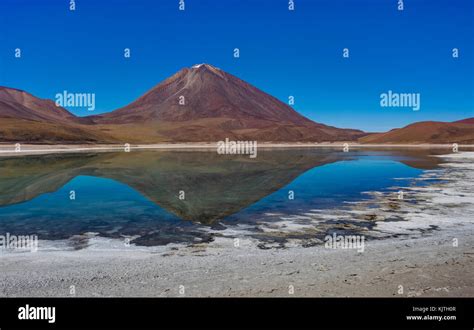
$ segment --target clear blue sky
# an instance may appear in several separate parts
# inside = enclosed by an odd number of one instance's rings
[[[381,131],[423,120],[451,121],[474,116],[474,0],[405,0],[405,11],[397,11],[397,0],[295,0],[295,12],[288,11],[288,0],[185,0],[187,10],[178,12],[178,0],[76,0],[76,11],[69,11],[69,0],[0,0],[0,85],[22,89],[40,97],[54,99],[55,94],[64,90],[72,92],[90,92],[96,94],[96,111],[92,113],[84,109],[70,109],[80,116],[113,110],[129,103],[158,83],[182,68],[203,62],[212,64],[245,80],[285,102],[293,94],[297,100],[294,109],[316,121],[341,127],[359,128],[369,131]],[[421,110],[417,112],[407,108],[380,108],[380,93],[388,91],[421,93]],[[460,57],[454,60],[450,54],[453,47],[459,48]],[[123,58],[123,48],[131,48],[131,59]],[[341,58],[344,47],[350,48],[350,59]],[[14,48],[22,48],[22,59],[14,58]],[[241,58],[233,59],[233,50],[240,47]]]

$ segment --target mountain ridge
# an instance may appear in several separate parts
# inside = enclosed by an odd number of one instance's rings
[[[468,118],[452,122],[418,122],[382,133],[366,133],[360,130],[335,127],[316,122],[300,114],[291,107],[254,86],[235,76],[209,64],[203,63],[184,68],[157,84],[128,105],[107,113],[83,117],[76,116],[63,107],[57,106],[52,100],[42,99],[20,89],[0,86],[0,142],[63,143],[126,143],[197,142],[214,142],[226,139],[256,140],[262,142],[332,142],[341,141],[367,143],[474,143],[473,127],[474,118]]]
[[[401,128],[396,128],[384,133],[375,133],[359,138],[359,142],[364,143],[385,143],[389,144],[418,143],[431,143],[435,144],[448,143],[459,143],[470,144],[474,143],[474,117],[452,122],[428,121],[415,122]]]

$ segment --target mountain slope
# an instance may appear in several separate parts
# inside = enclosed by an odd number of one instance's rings
[[[62,123],[79,122],[81,121],[75,116],[62,107],[58,107],[52,100],[40,99],[24,91],[0,86],[0,118],[11,118],[29,120]]]
[[[474,143],[474,117],[454,122],[438,122],[432,121],[418,122],[399,129],[394,129],[385,133],[380,133],[370,134],[359,139],[359,142],[364,143],[407,143],[411,144],[418,143],[431,143],[435,144],[446,143],[460,143],[469,144]]]
[[[299,114],[287,105],[238,78],[208,64],[203,64],[185,68],[159,84],[130,104],[111,113],[90,117],[95,123],[106,125],[123,125],[141,123],[145,125],[155,125],[159,133],[172,141],[215,141],[227,138],[253,139],[265,141],[322,141],[353,140],[365,133],[361,131],[340,129],[316,123]]]
[[[117,141],[89,124],[94,123],[88,118],[81,118],[75,116],[64,108],[56,106],[55,102],[48,100],[38,98],[24,91],[16,89],[4,87],[0,87],[0,141],[7,142],[34,143],[87,143],[110,142]]]

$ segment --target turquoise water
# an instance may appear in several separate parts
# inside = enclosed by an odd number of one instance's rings
[[[313,208],[318,209],[342,207],[343,202],[355,201],[368,198],[361,193],[368,191],[379,191],[395,185],[399,185],[419,175],[423,170],[408,166],[386,157],[361,155],[353,160],[340,162],[313,168],[300,176],[283,188],[248,208],[248,211],[277,212],[282,212],[290,214],[297,211],[306,211]],[[289,191],[295,191],[295,199],[290,201],[288,197]],[[405,178],[400,180],[394,178]]]
[[[439,159],[431,156],[434,152],[393,151],[381,150],[344,152],[324,149],[312,150],[261,150],[256,160],[243,156],[222,156],[209,152],[166,151],[36,156],[0,159],[0,233],[21,234],[36,234],[42,239],[64,239],[93,231],[104,237],[122,238],[126,236],[136,236],[135,244],[158,245],[174,242],[210,241],[210,235],[199,229],[205,227],[218,228],[242,223],[248,225],[263,219],[271,222],[272,214],[285,215],[300,214],[313,209],[325,209],[329,212],[345,207],[346,203],[369,198],[364,191],[384,191],[393,186],[409,184],[409,179],[419,176],[424,170],[438,167]],[[71,191],[75,192],[75,200],[70,198]],[[291,190],[295,199],[288,198]],[[180,192],[184,192],[184,199],[179,198]]]

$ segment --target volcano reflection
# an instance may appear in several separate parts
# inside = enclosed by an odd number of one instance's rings
[[[302,149],[267,150],[261,149],[256,160],[245,156],[219,155],[214,152],[192,151],[155,151],[66,154],[0,158],[0,231],[41,233],[43,239],[66,238],[87,232],[96,232],[106,237],[139,236],[143,244],[159,244],[166,242],[201,239],[209,239],[200,232],[192,232],[198,224],[217,225],[220,221],[241,213],[250,206],[264,204],[266,211],[278,208],[278,202],[267,198],[293,182],[306,171],[327,165],[334,169],[324,175],[334,175],[328,182],[309,176],[304,185],[307,195],[299,192],[300,200],[287,209],[307,203],[307,207],[321,207],[314,202],[336,196],[343,200],[349,193],[355,196],[368,187],[360,184],[343,196],[333,182],[341,180],[341,189],[348,191],[346,181],[354,170],[332,165],[344,161],[357,165],[356,160],[364,156],[372,157],[369,151],[344,153],[340,151],[325,149],[312,150]],[[402,174],[412,167],[410,174],[416,174],[414,168],[433,168],[437,166],[438,158],[430,157],[429,152],[396,151],[377,151],[377,157],[386,157],[400,168],[397,172],[376,175],[386,177]],[[79,190],[76,201],[69,201],[69,190]],[[178,198],[181,190],[185,193],[185,200]],[[254,216],[245,211],[245,221]],[[356,175],[351,181],[363,180]],[[318,194],[309,190],[319,188]]]

